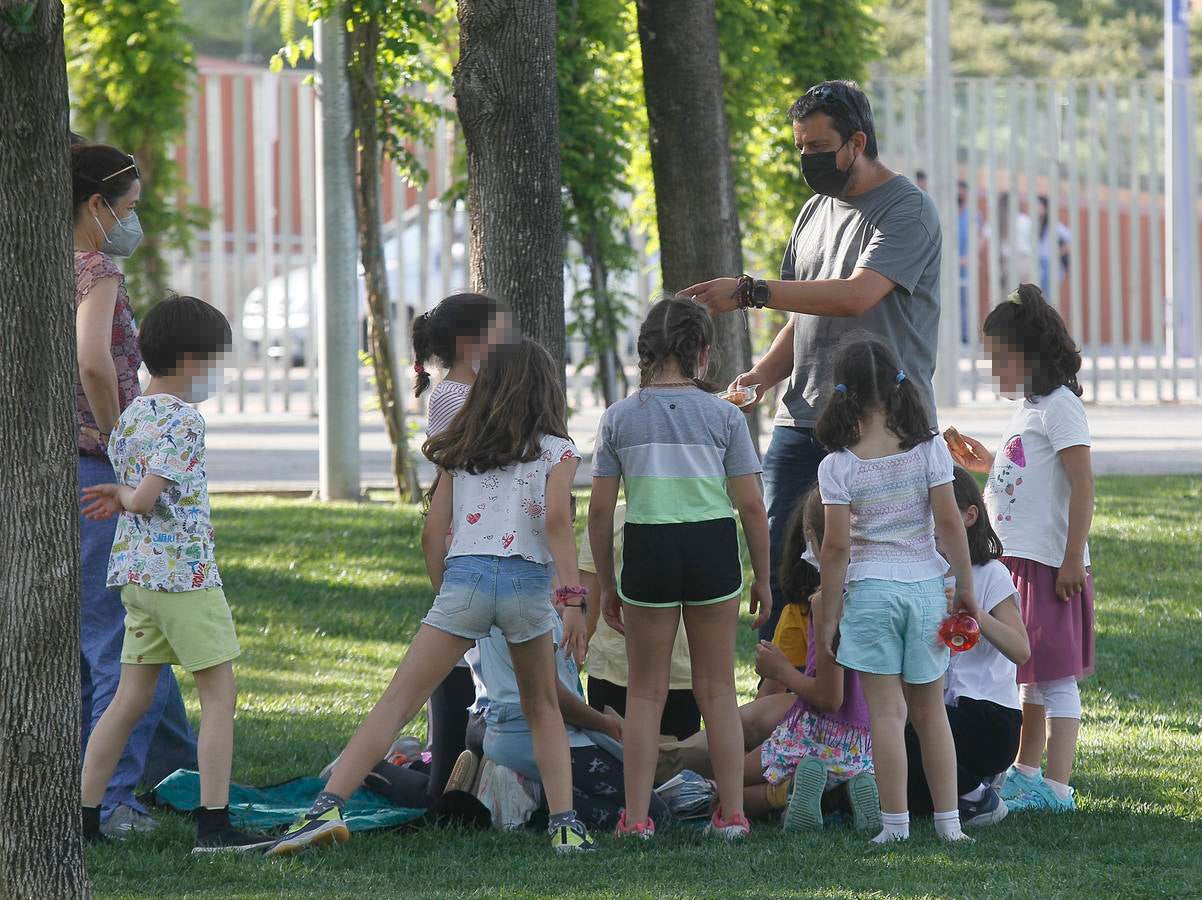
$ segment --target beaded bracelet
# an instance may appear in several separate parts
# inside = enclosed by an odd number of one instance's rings
[[[584,598],[588,596],[588,591],[586,587],[582,585],[566,586],[556,589],[555,594],[556,600],[563,602],[570,598],[575,597]]]

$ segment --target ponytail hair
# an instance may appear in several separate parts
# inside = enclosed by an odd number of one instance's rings
[[[1000,340],[1023,357],[1028,374],[1026,393],[1028,399],[1047,395],[1061,387],[1066,387],[1079,397],[1083,392],[1077,378],[1082,362],[1081,353],[1059,313],[1047,303],[1039,287],[1033,284],[1023,284],[988,314],[982,327],[983,334]]]
[[[816,437],[830,452],[845,449],[861,439],[861,421],[875,410],[883,410],[886,416],[886,427],[898,440],[905,451],[933,438],[929,415],[913,382],[901,368],[891,350],[880,340],[870,337],[858,337],[845,344],[836,357],[834,368],[834,384],[827,403],[816,425]]]
[[[801,557],[807,548],[805,532],[808,526],[816,536],[820,545],[823,539],[825,518],[819,487],[815,484],[803,496],[791,515],[786,532],[783,556],[777,572],[785,604],[799,604],[805,612],[809,611],[811,595],[820,587],[820,577],[818,571]]]
[[[675,360],[684,376],[703,390],[713,391],[718,389],[703,379],[706,373],[697,371],[698,358],[704,350],[713,348],[715,335],[712,318],[705,308],[690,297],[669,296],[654,302],[641,327],[637,341],[641,387],[648,387],[661,372],[668,360]]]
[[[433,359],[448,369],[457,362],[457,343],[459,338],[477,339],[486,333],[498,315],[511,313],[509,306],[501,301],[487,295],[475,293],[459,293],[450,295],[429,311],[416,317],[411,327],[414,356],[415,386],[415,397],[420,397],[430,386],[431,378],[424,366]]]
[[[972,507],[977,508],[977,520],[966,529],[971,562],[975,567],[1000,558],[1003,554],[1003,546],[990,521],[980,487],[974,477],[962,467],[956,466],[953,471],[953,486],[955,501],[959,510],[965,512]]]

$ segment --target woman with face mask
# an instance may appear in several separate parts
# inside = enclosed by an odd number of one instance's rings
[[[143,186],[135,159],[115,147],[77,142],[72,147],[75,294],[77,337],[76,392],[80,488],[115,481],[107,453],[108,437],[119,415],[140,392],[138,373],[141,362],[133,313],[123,276],[113,257],[129,257],[143,238],[136,210]],[[164,667],[151,708],[137,726],[103,800],[104,834],[116,838],[157,827],[133,793],[141,779],[156,780],[177,769],[196,767],[196,746],[173,672]],[[106,588],[106,571],[116,526],[115,520],[93,521],[81,517],[81,653],[82,743],[85,748],[90,732],[113,698],[119,679],[125,613],[118,592]]]

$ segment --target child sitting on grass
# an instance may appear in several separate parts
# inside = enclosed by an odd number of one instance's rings
[[[97,521],[120,515],[110,560],[107,585],[119,589],[126,612],[121,675],[116,695],[90,736],[83,762],[81,794],[84,839],[100,841],[100,801],[130,734],[152,701],[162,665],[181,665],[195,677],[202,710],[198,750],[201,790],[194,854],[256,850],[272,843],[267,837],[244,834],[231,828],[228,811],[236,693],[232,662],[241,652],[215,560],[205,469],[204,419],[193,406],[217,392],[221,354],[231,347],[231,326],[218,310],[195,297],[165,298],[146,315],[139,337],[142,356],[152,376],[144,394],[131,402],[114,427],[108,453],[120,482],[85,488],[83,515]]]
[[[778,622],[770,646],[763,642],[757,656],[769,653],[767,646],[776,647],[793,669],[804,669],[807,664],[809,643],[811,598],[820,586],[814,536],[821,533],[822,508],[820,500],[808,492],[794,512],[785,537],[785,547],[790,548],[779,566],[783,604]],[[781,679],[766,676],[762,676],[757,696],[763,697],[789,690]],[[804,548],[803,552],[794,552],[797,548]],[[775,661],[777,653],[770,656]]]
[[[761,641],[757,649],[757,668],[767,680],[774,680],[798,699],[764,744],[747,755],[745,803],[749,815],[764,816],[783,811],[784,830],[820,829],[823,825],[823,806],[847,806],[858,829],[880,828],[879,798],[873,771],[870,720],[857,671],[841,667],[827,650],[812,639],[813,622],[807,614],[808,648],[805,672],[800,674],[778,646]],[[787,592],[813,592],[817,586],[815,567],[809,562],[820,552],[824,527],[824,512],[819,490],[815,486],[803,498],[789,524],[779,578]],[[845,784],[845,796],[828,796]]]

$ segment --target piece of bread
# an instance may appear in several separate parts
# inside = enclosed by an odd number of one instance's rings
[[[973,454],[966,442],[957,430],[953,427],[948,427],[943,434],[945,440],[954,456],[965,457],[971,457]]]

